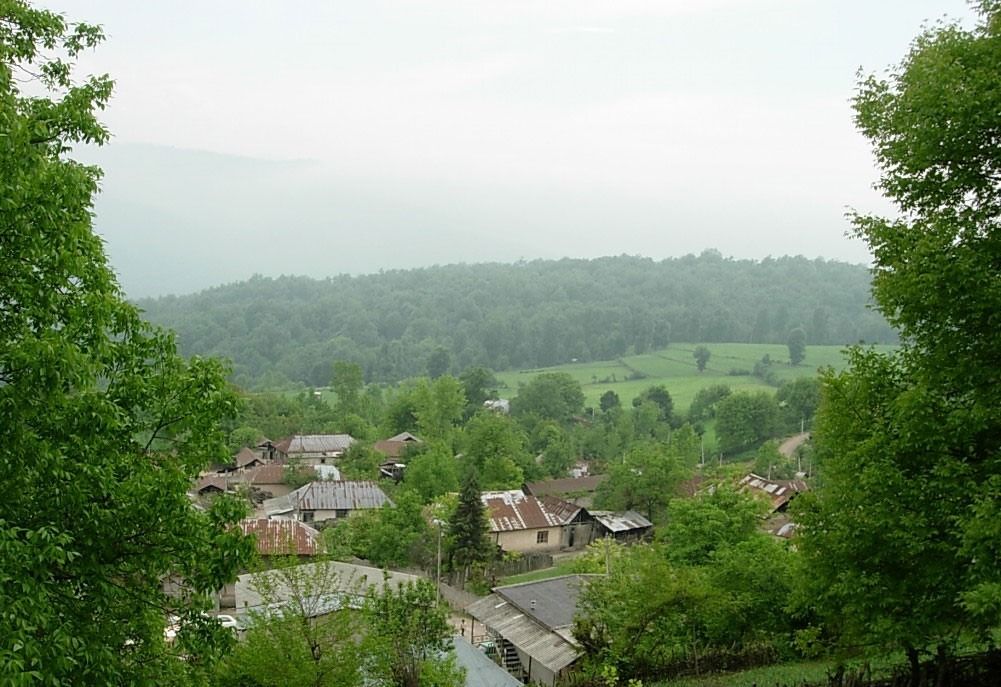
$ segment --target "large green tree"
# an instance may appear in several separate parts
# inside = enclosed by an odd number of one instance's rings
[[[874,257],[873,293],[878,308],[902,333],[903,349],[892,357],[856,350],[846,373],[826,375],[817,444],[823,479],[820,490],[804,501],[802,551],[808,561],[815,605],[845,640],[904,648],[916,667],[921,651],[941,646],[948,650],[962,630],[987,630],[1001,625],[1001,386],[995,382],[1001,368],[1001,342],[996,317],[1001,310],[1001,232],[1001,87],[1001,2],[975,2],[981,21],[972,30],[944,23],[925,30],[890,76],[864,78],[854,102],[857,124],[873,145],[881,171],[880,188],[900,211],[896,219],[861,214],[854,218],[856,234],[866,242]]]
[[[240,514],[232,503],[220,499],[206,511],[193,509],[185,492],[206,462],[225,460],[227,453],[218,421],[237,404],[217,361],[178,358],[172,336],[148,325],[122,295],[91,222],[100,171],[72,160],[73,144],[106,142],[109,134],[94,115],[106,106],[113,87],[109,77],[73,79],[74,58],[102,40],[101,30],[15,0],[0,1],[0,307],[0,480],[4,495],[0,517],[0,684],[148,684],[191,679],[181,673],[210,661],[225,639],[198,618],[210,594],[235,575],[253,548],[231,524]],[[206,632],[184,632],[182,651],[202,661],[178,662],[162,638],[168,613],[181,615]],[[166,596],[164,580],[182,582],[182,594]]]

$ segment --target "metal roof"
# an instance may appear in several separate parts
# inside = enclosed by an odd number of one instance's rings
[[[608,530],[614,533],[650,528],[654,525],[647,519],[635,511],[618,512],[589,510],[589,514],[592,516]]]
[[[550,630],[545,627],[498,593],[494,593],[467,606],[466,611],[486,626],[494,633],[501,636],[553,672],[558,672],[574,662],[583,652],[567,633],[558,633]]]
[[[289,455],[314,453],[321,454],[325,453],[329,454],[342,453],[356,440],[348,434],[333,434],[331,435],[296,435],[289,437],[277,444],[276,448]]]
[[[313,528],[298,521],[290,520],[246,519],[238,523],[244,534],[256,536],[257,551],[264,556],[280,554],[302,555],[309,556],[316,555],[319,532]]]
[[[572,626],[578,599],[583,587],[592,579],[601,576],[572,574],[512,585],[497,587],[493,591],[509,601],[546,628],[555,631]]]
[[[462,637],[456,635],[453,640],[456,654],[456,664],[466,670],[465,687],[524,687],[522,683]]]
[[[771,501],[773,510],[777,510],[789,502],[794,495],[800,492],[808,490],[808,486],[803,480],[769,480],[754,473],[750,473],[739,482],[743,487],[751,489],[754,493],[762,495]]]
[[[564,501],[550,497],[540,500],[519,490],[482,492],[481,499],[487,511],[492,532],[525,530],[560,526],[569,522],[581,511],[580,507]]]

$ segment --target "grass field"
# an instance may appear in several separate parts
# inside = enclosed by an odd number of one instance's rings
[[[698,372],[693,354],[696,344],[678,343],[659,351],[607,361],[563,365],[553,368],[500,372],[496,376],[501,384],[500,395],[508,399],[517,395],[517,389],[542,372],[559,371],[568,373],[580,382],[585,394],[587,406],[597,407],[601,395],[608,390],[615,391],[625,405],[648,387],[661,384],[667,387],[679,411],[686,412],[698,390],[714,384],[725,384],[736,390],[775,390],[751,374],[737,375],[735,371],[751,372],[755,364],[768,354],[773,362],[771,369],[779,380],[785,381],[805,376],[816,376],[820,368],[842,369],[846,364],[841,346],[808,346],[805,360],[798,366],[788,365],[788,347],[776,344],[706,344],[712,355],[704,372]],[[889,351],[894,347],[882,346],[876,350]]]

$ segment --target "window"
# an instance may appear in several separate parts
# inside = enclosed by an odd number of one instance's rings
[[[314,521],[314,515],[315,515],[313,511],[302,511],[301,515],[302,517],[302,522],[307,523]]]
[[[337,509],[336,512],[336,518],[340,519],[341,518],[345,518],[349,516],[349,510],[347,509]]]
[[[536,544],[548,544],[548,539],[549,531],[541,531],[537,533],[537,539]]]

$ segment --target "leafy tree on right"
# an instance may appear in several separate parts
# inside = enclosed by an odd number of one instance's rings
[[[873,145],[882,173],[878,187],[899,208],[899,219],[855,214],[854,231],[874,253],[873,295],[877,308],[901,331],[902,348],[892,356],[855,348],[848,371],[824,375],[824,396],[816,430],[822,481],[818,488],[800,500],[801,550],[806,559],[808,598],[834,639],[849,644],[904,650],[916,675],[923,652],[951,653],[960,639],[983,637],[1001,624],[1001,389],[1001,338],[998,334],[998,314],[1001,310],[1001,182],[1001,2],[975,2],[981,21],[971,30],[944,23],[924,31],[888,78],[863,78],[854,101],[857,125]]]

